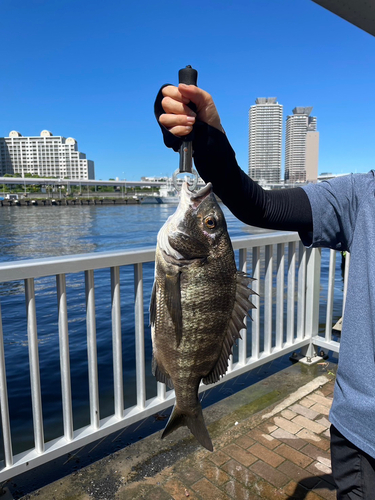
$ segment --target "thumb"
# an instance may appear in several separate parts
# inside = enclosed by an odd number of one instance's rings
[[[197,107],[198,112],[205,107],[210,104],[211,101],[213,101],[211,96],[207,92],[200,88],[194,85],[190,85],[179,83],[178,89],[183,96],[187,98],[194,103]]]
[[[209,93],[200,88],[193,85],[179,84],[178,89],[183,97],[187,98],[196,105],[197,109],[197,118],[202,121],[222,131],[219,114],[218,113],[212,97]]]

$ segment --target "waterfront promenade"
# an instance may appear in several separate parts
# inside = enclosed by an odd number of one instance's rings
[[[158,432],[99,461],[37,490],[29,494],[19,496],[22,490],[22,476],[16,479],[17,484],[10,482],[3,500],[22,498],[26,500],[134,500],[139,499],[162,500],[230,500],[281,499],[332,500],[336,498],[330,467],[328,414],[332,399],[334,381],[337,364],[322,362],[310,367],[297,363],[276,373],[206,409],[205,418],[214,446],[214,452],[210,453],[197,444],[185,429],[181,429],[162,441]],[[87,448],[76,453],[76,458],[87,452]]]
[[[140,199],[132,197],[113,197],[106,196],[108,197],[96,197],[64,198],[33,198],[26,198],[14,200],[0,200],[0,207],[38,207],[61,206],[71,206],[94,205],[102,206],[125,205],[132,205],[140,203]]]

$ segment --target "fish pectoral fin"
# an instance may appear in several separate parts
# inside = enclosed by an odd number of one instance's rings
[[[246,274],[238,271],[237,276],[237,281],[236,296],[231,318],[229,322],[227,331],[224,339],[221,353],[216,364],[209,374],[201,380],[207,385],[217,382],[227,371],[229,358],[232,353],[233,347],[237,339],[241,338],[240,331],[246,327],[245,319],[249,310],[255,307],[249,299],[251,295],[256,294],[257,293],[248,288],[248,285],[254,280]]]
[[[154,325],[155,324],[156,312],[156,291],[157,283],[155,279],[152,290],[151,295],[149,310],[150,325]]]
[[[170,389],[174,389],[174,386],[172,380],[169,375],[166,374],[159,366],[156,360],[155,356],[153,356],[152,359],[152,372],[155,377],[157,381],[166,384]]]
[[[176,274],[166,274],[165,279],[165,285],[166,305],[175,328],[176,338],[178,346],[182,338],[182,317],[181,294],[181,289],[180,284],[181,272],[177,272]]]
[[[194,412],[182,412],[175,404],[171,415],[161,437],[163,439],[181,426],[187,426],[191,432],[201,445],[210,451],[213,451],[213,445],[204,421],[202,409],[200,405],[196,408]]]

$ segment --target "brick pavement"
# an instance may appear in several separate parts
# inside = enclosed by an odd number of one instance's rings
[[[204,410],[206,423],[214,445],[214,453],[209,452],[200,446],[186,429],[180,429],[164,440],[160,440],[160,431],[99,461],[24,496],[23,500],[136,500],[140,499],[153,500],[276,500],[280,499],[334,500],[336,496],[330,466],[328,413],[332,402],[335,365],[322,363],[308,368],[299,364],[293,365],[239,392]]]
[[[117,498],[127,499],[178,500],[214,500],[297,499],[316,500],[320,499],[334,500],[336,496],[330,466],[329,435],[329,423],[327,417],[332,400],[334,382],[332,380],[286,407],[278,404],[272,414],[263,412],[255,426],[245,420],[236,426],[236,432],[232,432],[228,439],[225,435],[214,439],[215,452],[211,453],[201,448],[187,458],[164,470],[155,476],[125,486]]]

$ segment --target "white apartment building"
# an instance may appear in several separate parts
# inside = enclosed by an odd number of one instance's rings
[[[251,106],[249,112],[249,159],[248,163],[249,171],[249,176],[254,180],[262,184],[267,183],[276,183],[280,182],[281,173],[282,141],[282,124],[283,106],[277,102],[277,97],[270,98],[257,98],[254,105]]]
[[[286,122],[285,162],[285,182],[303,182],[307,181],[312,182],[316,181],[318,176],[319,133],[317,130],[317,121],[316,117],[310,116],[313,107],[297,107],[293,109],[293,115],[288,116]]]
[[[50,177],[76,179],[95,179],[94,162],[86,159],[86,155],[78,151],[77,141],[71,137],[67,138],[60,136],[53,136],[51,132],[43,130],[39,136],[27,137],[23,137],[18,131],[11,131],[8,137],[0,138],[0,176],[7,174],[20,174],[23,176],[26,174],[36,174],[42,177]]]

